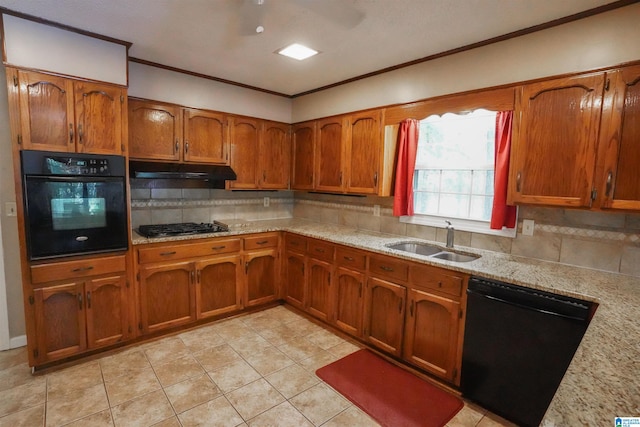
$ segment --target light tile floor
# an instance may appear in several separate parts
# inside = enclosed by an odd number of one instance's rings
[[[0,427],[107,426],[154,426],[158,427],[195,426],[270,426],[285,427],[322,426],[329,427],[378,426],[371,418],[334,391],[315,375],[315,370],[357,350],[358,346],[339,337],[282,306],[218,322],[154,341],[133,346],[114,354],[48,373],[31,375],[25,348],[0,352]],[[448,423],[448,427],[472,427],[510,426],[507,422],[474,405],[466,403],[464,408]]]

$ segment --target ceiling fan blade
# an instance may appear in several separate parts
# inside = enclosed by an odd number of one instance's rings
[[[325,18],[330,21],[334,22],[348,29],[356,26],[364,19],[365,14],[347,3],[345,0],[298,0],[300,5]]]

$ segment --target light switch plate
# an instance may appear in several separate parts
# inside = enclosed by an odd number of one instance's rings
[[[528,236],[533,236],[535,223],[534,220],[530,220],[524,219],[526,220],[523,220],[522,230],[522,234]]]
[[[270,198],[268,197],[264,197],[263,202],[264,207],[269,207],[270,205]]]
[[[381,216],[380,215],[380,205],[374,205],[373,210],[373,215],[377,217]]]
[[[17,216],[17,209],[16,202],[6,202],[5,205],[6,216],[10,216],[9,217],[13,216]]]

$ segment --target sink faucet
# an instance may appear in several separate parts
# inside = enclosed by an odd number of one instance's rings
[[[446,247],[449,248],[453,248],[454,244],[454,229],[450,221],[446,220],[445,221],[447,224],[446,228],[447,230]]]

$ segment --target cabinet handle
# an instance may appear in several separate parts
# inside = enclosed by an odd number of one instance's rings
[[[359,296],[361,299],[362,295],[362,281],[359,285]]]
[[[341,171],[339,175],[339,181],[342,186],[343,180],[343,172]]]
[[[191,283],[195,283],[195,271],[192,270],[190,273],[191,281]]]
[[[185,154],[188,154],[189,144],[189,142],[187,141],[185,141]]]
[[[161,251],[160,256],[166,256],[175,255],[176,253],[176,251],[171,251],[167,252],[162,252]]]
[[[174,154],[175,153],[177,154],[179,150],[179,141],[176,137],[175,148]]]
[[[442,283],[440,280],[438,283],[439,288],[442,288]]]
[[[374,175],[374,187],[377,187],[378,183],[378,172],[375,172]]]
[[[266,182],[266,171],[263,171],[263,177],[262,175],[263,181],[263,183]]]
[[[220,250],[226,248],[226,245],[219,245],[221,246],[216,246],[212,247],[212,250]]]
[[[344,256],[343,258],[348,261],[354,261],[354,258],[349,256]]]
[[[80,293],[77,294],[79,306],[79,310],[82,310],[83,306],[82,299],[82,294]]]
[[[79,124],[78,127],[78,131],[79,143],[82,144],[83,142],[83,135],[82,124]]]
[[[72,144],[73,142],[74,133],[73,129],[73,125],[71,122],[69,125],[69,136],[70,138],[69,143]]]
[[[95,267],[91,266],[86,266],[88,267],[81,267],[73,269],[72,272],[76,273],[78,272],[89,271],[93,269]]]
[[[400,299],[399,304],[399,313],[402,313],[402,308],[404,303],[403,299]]]
[[[414,302],[412,299],[410,306],[410,316],[413,317],[414,303]]]
[[[516,178],[516,190],[517,192],[521,192],[521,172],[518,172]]]
[[[320,253],[324,253],[326,251],[322,248],[315,248],[315,251]]]
[[[201,270],[197,270],[197,283],[200,283],[201,281]]]
[[[245,274],[248,274],[249,262],[247,262],[249,261],[245,262]]]
[[[91,291],[87,292],[87,308],[90,309],[91,309],[91,292],[89,292]]]
[[[259,241],[255,243],[258,245],[262,245],[267,244],[270,242],[266,240],[262,240],[264,241]]]
[[[612,180],[613,176],[612,175],[612,171],[609,171],[607,175],[606,184],[605,197],[608,198],[610,197],[610,193],[612,188]]]
[[[393,268],[382,265],[381,264],[380,269],[381,269],[388,272],[393,272],[394,270]]]

